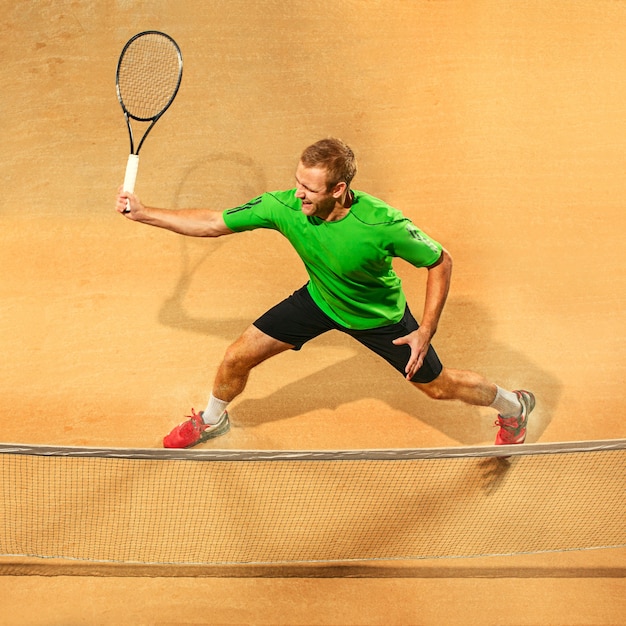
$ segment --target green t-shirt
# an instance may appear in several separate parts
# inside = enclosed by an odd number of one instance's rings
[[[431,266],[439,259],[443,247],[418,229],[400,212],[382,201],[360,191],[354,191],[354,201],[349,212],[341,220],[330,222],[307,216],[301,211],[301,202],[292,190],[264,193],[242,206],[224,211],[223,217],[227,227],[236,232],[264,228],[277,230],[288,239],[303,261],[310,279],[308,286],[309,293],[318,306],[337,323],[351,329],[369,329],[396,323],[403,317],[406,302],[400,279],[392,268],[393,257],[399,257],[417,267]]]

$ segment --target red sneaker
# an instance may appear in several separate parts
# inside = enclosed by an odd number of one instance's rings
[[[495,445],[503,445],[520,444],[525,441],[528,416],[535,407],[535,398],[532,393],[524,390],[514,391],[518,397],[522,406],[522,414],[518,417],[509,417],[505,418],[499,415],[495,425],[500,427],[495,440]]]
[[[202,419],[203,411],[198,414],[192,408],[192,414],[188,420],[175,427],[163,440],[163,446],[166,448],[188,448],[208,440],[226,433],[230,428],[228,413],[225,411],[217,424],[212,425],[204,423]]]

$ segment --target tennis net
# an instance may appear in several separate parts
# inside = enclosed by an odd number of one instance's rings
[[[618,547],[626,547],[626,439],[590,442],[398,450],[340,451],[231,451],[55,447],[0,443],[0,555],[127,563],[196,565],[300,563],[467,557]]]

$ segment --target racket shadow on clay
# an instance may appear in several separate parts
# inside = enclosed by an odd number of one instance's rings
[[[191,167],[181,181],[172,204],[173,208],[206,207],[220,210],[235,206],[263,193],[266,186],[265,176],[261,167],[251,158],[237,152],[226,152],[209,155]],[[157,318],[162,325],[200,334],[222,338],[234,337],[251,320],[235,319],[223,319],[216,310],[216,318],[197,317],[190,314],[185,307],[185,301],[193,286],[194,280],[203,265],[221,249],[229,236],[216,238],[199,239],[182,236],[180,240],[180,272],[170,296],[163,302]],[[210,275],[200,295],[205,298],[210,292]]]

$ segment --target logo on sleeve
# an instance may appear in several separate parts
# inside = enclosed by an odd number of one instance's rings
[[[416,241],[425,245],[435,252],[439,252],[439,248],[437,246],[430,238],[425,235],[411,223],[409,223],[406,228],[410,236]]]

